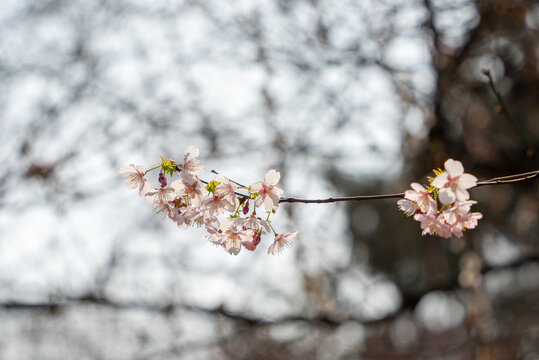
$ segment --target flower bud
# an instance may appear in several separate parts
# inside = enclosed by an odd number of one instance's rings
[[[163,187],[167,186],[167,181],[165,177],[162,172],[160,173],[159,174],[159,179],[158,177],[159,182],[161,185],[161,187]]]

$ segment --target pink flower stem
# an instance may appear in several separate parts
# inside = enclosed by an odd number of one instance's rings
[[[265,220],[268,225],[273,232],[275,237],[276,236],[278,235],[278,234],[273,227],[270,220],[269,219],[269,213],[268,216],[266,220]]]

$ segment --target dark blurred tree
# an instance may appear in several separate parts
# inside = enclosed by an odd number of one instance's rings
[[[473,5],[476,11],[466,32],[455,37],[450,26],[442,25],[442,18],[453,11],[455,17],[468,3],[424,0],[424,4],[429,14],[424,24],[425,33],[429,39],[436,80],[436,87],[426,113],[429,130],[425,138],[408,137],[402,146],[406,156],[404,181],[423,179],[448,158],[461,159],[466,170],[482,179],[537,170],[539,155],[535,152],[539,145],[539,6],[532,1],[476,1]],[[462,352],[457,358],[505,359],[522,358],[539,350],[537,346],[523,348],[521,339],[536,325],[539,318],[536,307],[529,304],[539,300],[539,292],[522,281],[496,295],[485,285],[490,279],[494,285],[500,271],[496,267],[505,268],[514,277],[539,259],[539,193],[537,180],[510,185],[481,188],[472,191],[472,198],[479,200],[477,207],[485,215],[478,229],[465,234],[464,239],[446,240],[419,235],[416,225],[395,215],[394,204],[373,203],[385,225],[368,235],[356,231],[356,243],[367,245],[372,266],[392,275],[403,295],[403,307],[413,309],[430,291],[439,290],[460,296],[469,314],[461,327],[468,339],[461,344]],[[499,261],[488,256],[489,250],[502,256],[505,249],[498,244],[506,242],[518,250],[518,257]],[[505,113],[489,85],[485,70],[491,74],[495,88],[501,95],[510,114]],[[431,339],[425,336],[414,350],[419,354],[428,354]],[[450,334],[444,339],[438,339],[441,347],[451,348],[458,334]],[[350,222],[358,221],[353,217],[365,204],[351,204],[350,209]],[[392,353],[378,349],[368,353],[374,356],[378,350],[381,358]],[[522,129],[523,139],[511,121]],[[374,186],[365,191],[377,191]],[[530,318],[521,318],[527,312]]]

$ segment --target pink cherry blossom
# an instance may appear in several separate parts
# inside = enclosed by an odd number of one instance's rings
[[[223,214],[226,210],[230,211],[234,211],[236,209],[231,207],[231,205],[228,201],[221,197],[216,195],[211,195],[204,199],[201,205],[201,209],[205,212],[210,216],[217,216]]]
[[[272,169],[265,174],[264,181],[255,183],[251,187],[251,193],[258,193],[258,195],[255,199],[255,206],[258,207],[263,204],[267,211],[277,210],[279,203],[279,199],[284,191],[280,187],[276,185],[280,178],[280,173]]]
[[[236,226],[252,230],[256,232],[270,232],[270,229],[266,221],[259,217],[253,214],[249,216],[244,218],[239,217],[233,220]]]
[[[397,202],[399,209],[404,212],[407,216],[411,216],[415,214],[418,209],[418,208],[414,203],[414,202],[407,199],[401,199],[397,201]]]
[[[161,187],[146,192],[145,199],[153,205],[153,211],[160,215],[163,219],[165,216],[172,217],[172,212],[173,208],[172,203],[177,195],[175,191],[172,187]]]
[[[164,219],[167,215],[170,219],[173,215],[173,208],[170,202],[159,202],[159,201],[153,203],[153,211],[159,215]]]
[[[225,177],[221,175],[217,175],[213,180],[220,182],[216,187],[215,191],[215,195],[219,196],[226,200],[230,203],[231,207],[230,211],[235,211],[239,205],[239,201],[235,193],[237,190],[238,186]]]
[[[291,232],[276,234],[274,241],[268,250],[268,254],[270,254],[274,255],[278,254],[282,251],[284,247],[288,247],[291,243],[291,240],[297,235],[297,231],[293,231],[295,232]]]
[[[171,202],[175,199],[178,194],[175,188],[171,186],[156,188],[145,193],[145,199],[149,202],[153,204],[158,203],[167,203]]]
[[[446,238],[450,238],[452,234],[451,227],[445,223],[442,216],[438,216],[434,213],[426,214],[419,213],[414,216],[415,220],[420,222],[423,230],[422,234],[424,235],[428,234],[435,235]]]
[[[252,241],[253,234],[253,230],[238,230],[231,219],[225,219],[221,224],[221,230],[224,235],[221,244],[225,250],[231,254],[236,255],[240,252],[242,243]]]
[[[449,158],[444,164],[445,172],[439,175],[433,180],[432,185],[440,189],[439,192],[439,198],[442,203],[447,204],[451,204],[455,201],[464,201],[469,199],[469,194],[467,190],[477,185],[477,178],[470,174],[464,173],[464,169],[461,162]]]
[[[409,200],[413,202],[415,206],[419,208],[422,213],[429,213],[436,212],[437,208],[436,203],[432,197],[431,193],[425,189],[421,184],[415,182],[410,184],[413,190],[406,190],[404,198]]]
[[[474,229],[478,224],[478,220],[482,218],[484,216],[480,213],[478,212],[474,212],[472,213],[468,213],[461,217],[460,222],[466,230],[467,229]]]
[[[201,226],[212,222],[217,220],[217,218],[213,216],[210,216],[202,211],[199,207],[189,206],[187,207],[179,207],[174,209],[173,213],[172,220],[176,222],[178,227],[185,229],[193,225]]]
[[[204,166],[200,160],[196,159],[199,155],[199,149],[193,146],[189,146],[184,152],[184,164],[181,166],[184,172],[190,175],[202,175]]]
[[[478,202],[471,200],[461,202],[457,202],[449,209],[445,211],[441,215],[445,221],[450,226],[452,233],[458,237],[462,237],[462,231],[466,229],[472,229],[476,227],[478,223],[478,220],[482,218],[482,214],[477,212],[470,213],[471,206]]]
[[[145,173],[145,169],[143,166],[130,164],[129,166],[119,168],[119,173],[129,175],[125,179],[125,183],[129,189],[134,189],[139,188],[139,196],[143,196],[150,188],[148,181],[144,177]]]
[[[175,180],[171,185],[172,188],[174,186],[178,193],[184,195],[188,195],[192,202],[192,204],[198,207],[201,205],[205,198],[205,188],[202,182],[197,178],[182,172],[180,176],[181,176],[181,180]]]
[[[208,233],[206,236],[211,242],[217,245],[221,245],[223,241],[224,235],[222,231],[219,227],[219,224],[214,225],[213,223],[207,223],[206,225],[206,229]]]
[[[262,234],[271,231],[266,221],[256,215],[252,215],[244,218],[237,218],[233,219],[233,224],[237,227],[242,229],[252,234],[252,238],[247,241],[242,241],[242,244],[247,250],[254,251],[260,242]]]
[[[477,203],[477,201],[471,200],[460,202],[455,202],[453,206],[442,213],[444,219],[447,224],[452,225],[456,224],[462,216],[466,215],[470,210],[472,205]]]

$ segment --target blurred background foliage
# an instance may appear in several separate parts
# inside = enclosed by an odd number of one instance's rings
[[[263,249],[233,257],[207,243],[202,230],[180,231],[162,220],[125,188],[116,169],[130,162],[152,167],[162,154],[180,160],[185,147],[197,145],[207,166],[243,183],[258,181],[269,167],[280,170],[286,195],[309,198],[401,192],[413,181],[423,181],[449,157],[462,161],[466,170],[483,180],[538,169],[539,135],[539,5],[531,0],[478,0],[326,1],[320,0],[222,1],[7,1],[0,16],[0,308],[0,359],[174,359],[178,358],[245,359],[426,359],[539,359],[539,189],[537,180],[475,189],[470,192],[484,216],[478,228],[458,240],[421,236],[419,225],[398,211],[394,200],[322,205],[283,205],[275,221],[281,230],[299,229],[296,243],[280,257],[269,257]],[[487,69],[527,141],[519,138],[489,86],[482,69]]]

